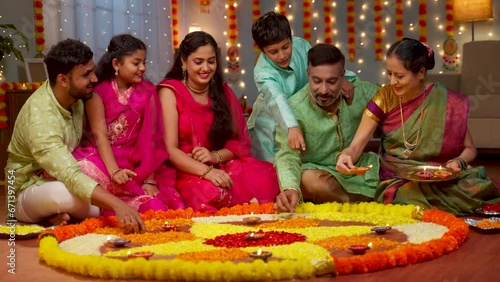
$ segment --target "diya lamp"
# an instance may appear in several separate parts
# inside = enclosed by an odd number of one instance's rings
[[[363,245],[359,244],[353,245],[351,245],[347,248],[350,250],[355,254],[357,255],[361,255],[365,253],[367,250],[371,248],[372,244],[371,242],[367,245]]]
[[[120,248],[125,246],[126,244],[131,242],[130,240],[122,239],[123,238],[118,238],[112,239],[111,236],[108,236],[107,241],[112,244],[116,247]]]
[[[255,233],[253,232],[249,234],[244,235],[246,236],[244,237],[248,240],[258,240],[264,238],[265,234],[263,233]]]
[[[257,216],[254,216],[252,211],[251,216],[243,218],[244,221],[248,224],[257,224],[260,220],[261,222],[261,218]]]
[[[143,258],[147,260],[154,255],[154,252],[148,251],[142,251],[140,252],[133,252],[135,253],[128,252],[127,256],[130,258]]]
[[[21,90],[27,90],[28,89],[26,85],[26,83],[23,83],[21,87]]]
[[[169,224],[167,220],[162,226],[162,229],[165,231],[176,231],[177,227],[177,225],[173,224]]]
[[[371,230],[375,232],[380,235],[384,234],[391,229],[391,225],[390,227],[388,223],[386,226],[380,226],[372,228]]]
[[[269,251],[262,251],[260,248],[258,251],[250,253],[250,257],[254,258],[255,259],[261,259],[265,262],[267,262],[267,259],[272,256],[272,253]]]

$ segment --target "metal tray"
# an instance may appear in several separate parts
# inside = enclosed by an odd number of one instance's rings
[[[398,173],[399,176],[408,180],[420,182],[440,182],[453,180],[459,177],[460,173],[446,167],[439,166],[425,165],[420,165],[418,166],[411,166],[405,167],[399,170]],[[430,172],[445,171],[452,173],[447,179],[443,179],[436,177],[427,180],[419,178],[416,174],[417,173],[425,170]]]
[[[500,228],[485,228],[477,226],[478,223],[484,220],[488,220],[493,222],[497,222],[500,221],[500,218],[498,217],[491,217],[493,218],[484,219],[480,219],[464,218],[464,221],[470,226],[477,229],[487,231],[500,231]]]

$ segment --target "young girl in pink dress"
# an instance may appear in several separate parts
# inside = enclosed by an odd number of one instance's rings
[[[153,84],[143,78],[146,70],[146,47],[142,41],[128,34],[114,36],[111,40],[108,49],[99,62],[95,71],[100,83],[94,88],[96,94],[85,103],[88,122],[80,145],[73,153],[85,173],[94,179],[102,186],[140,212],[144,212],[150,209],[157,210],[184,208],[184,204],[173,187],[175,180],[175,170],[162,164],[169,158],[163,140],[163,124],[160,103]]]
[[[250,154],[250,139],[241,107],[237,98],[228,85],[223,82],[218,62],[217,45],[212,36],[204,32],[192,32],[187,35],[180,45],[179,54],[175,61],[174,65],[157,87],[162,105],[164,122],[166,130],[166,143],[171,161],[177,169],[177,178],[175,186],[187,206],[192,207],[195,211],[212,212],[222,208],[253,201],[263,203],[274,201],[279,191],[276,173],[271,163],[258,160]]]

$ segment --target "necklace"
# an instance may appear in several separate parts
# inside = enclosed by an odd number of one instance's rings
[[[196,94],[202,94],[208,91],[209,87],[208,85],[205,89],[199,90],[192,88],[187,82],[183,82],[189,90]]]
[[[402,105],[402,97],[400,97],[399,102],[401,121],[403,139],[405,148],[407,148],[402,152],[402,156],[405,158],[409,158],[413,151],[415,149],[419,142],[420,132],[423,116],[423,105],[420,106],[421,108],[418,125],[417,135],[414,143],[409,143],[406,138],[404,122],[404,119]],[[424,84],[424,93],[426,89],[427,89],[426,84]],[[424,97],[423,92],[422,94],[422,100]]]

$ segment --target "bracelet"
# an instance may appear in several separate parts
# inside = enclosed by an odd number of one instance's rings
[[[148,180],[146,180],[142,183],[144,184],[147,184],[155,186],[157,186],[157,181],[156,181],[152,179]]]
[[[215,153],[218,157],[219,166],[221,166],[223,162],[223,158],[221,153],[217,150],[218,151],[213,151],[213,153]]]
[[[466,161],[462,158],[457,157],[457,158],[452,159],[447,161],[446,164],[448,164],[452,162],[456,162],[460,169],[463,170],[467,169],[468,165],[467,161]]]
[[[335,164],[337,163],[340,156],[340,155],[344,154],[348,156],[351,156],[343,151],[340,152],[335,155]]]
[[[117,168],[119,169],[114,170],[111,175],[111,179],[113,179],[116,174],[117,173],[123,169],[121,168]]]
[[[208,166],[206,170],[200,177],[200,179],[205,179],[205,177],[213,168],[212,164],[211,166]]]

